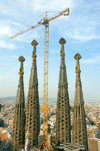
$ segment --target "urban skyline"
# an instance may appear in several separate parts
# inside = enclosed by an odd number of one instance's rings
[[[36,39],[38,43],[37,50],[37,70],[39,85],[39,97],[43,97],[43,72],[44,50],[44,31],[42,30],[43,26],[38,27],[14,39],[11,39],[11,36],[18,32],[22,29],[28,24],[37,18],[43,13],[47,10],[48,11],[54,11],[57,13],[48,13],[48,18],[57,14],[65,9],[69,7],[70,11],[69,16],[63,16],[50,22],[49,33],[49,97],[57,98],[58,77],[59,73],[60,59],[60,48],[59,39],[63,37],[66,41],[65,48],[65,53],[66,57],[65,62],[67,70],[68,83],[69,93],[69,99],[74,101],[75,87],[75,64],[74,55],[78,52],[82,57],[80,64],[82,73],[81,76],[83,90],[84,96],[84,102],[92,101],[91,102],[95,101],[96,102],[100,101],[100,92],[99,94],[100,86],[100,79],[99,81],[100,73],[100,54],[99,50],[100,46],[99,42],[100,36],[99,21],[100,17],[100,13],[99,6],[100,2],[99,0],[95,3],[93,0],[91,1],[79,0],[76,2],[72,0],[67,2],[64,0],[63,3],[57,0],[53,1],[45,1],[41,2],[40,0],[34,1],[30,1],[30,4],[27,0],[25,1],[19,1],[19,0],[15,2],[11,1],[6,3],[2,1],[0,7],[0,17],[1,15],[0,24],[1,29],[0,34],[0,93],[0,97],[12,96],[16,96],[17,90],[16,92],[19,75],[18,77],[19,66],[18,59],[20,55],[23,55],[26,59],[24,67],[24,80],[25,96],[29,95],[28,94],[28,88],[29,78],[31,66],[31,57],[32,51],[31,40]],[[45,14],[44,15],[29,25],[27,28],[38,23]]]

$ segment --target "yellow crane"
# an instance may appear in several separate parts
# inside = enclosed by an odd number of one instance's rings
[[[43,110],[43,141],[39,148],[40,149],[45,147],[46,146],[49,150],[48,142],[47,142],[48,126],[48,111],[50,110],[48,106],[48,62],[49,46],[49,21],[51,21],[63,15],[65,16],[69,15],[69,8],[68,8],[66,9],[58,14],[59,15],[56,15],[48,19],[47,16],[47,10],[45,15],[46,16],[42,18],[36,25],[32,26],[31,27],[24,30],[15,34],[16,35],[11,36],[11,38],[14,38],[24,33],[41,25],[44,25],[45,30],[44,31],[44,75],[43,90],[43,107],[40,109]]]

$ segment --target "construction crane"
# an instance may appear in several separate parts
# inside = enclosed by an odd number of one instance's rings
[[[43,110],[43,141],[39,148],[39,149],[44,148],[45,148],[45,146],[49,149],[50,149],[48,145],[47,137],[48,131],[48,111],[50,110],[48,106],[48,62],[49,46],[49,22],[63,15],[65,16],[69,15],[69,8],[66,9],[58,14],[59,15],[56,15],[48,19],[47,16],[47,10],[45,15],[46,16],[42,18],[36,25],[32,26],[31,27],[26,29],[22,31],[17,33],[10,38],[14,38],[24,33],[41,25],[44,25],[45,30],[44,31],[44,75],[43,90],[43,107],[40,109]]]

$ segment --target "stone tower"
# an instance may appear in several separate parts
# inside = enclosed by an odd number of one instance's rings
[[[21,62],[19,73],[19,81],[17,93],[15,105],[14,119],[13,123],[13,127],[12,140],[13,150],[15,150],[19,148],[24,148],[25,136],[25,110],[24,112],[25,108],[25,104],[24,91],[23,76],[24,72],[23,71],[23,63],[25,60],[23,56],[20,56],[19,58],[20,64]]]
[[[87,136],[86,121],[85,116],[84,103],[82,90],[82,86],[80,76],[80,72],[81,72],[80,70],[79,59],[81,59],[80,53],[79,55],[78,53],[73,57],[77,60],[76,65],[76,77],[75,92],[74,108],[73,128],[72,133],[72,139],[73,143],[77,143],[81,145],[85,145],[84,146],[86,150],[87,151],[88,151],[88,143]]]
[[[37,57],[36,54],[36,47],[38,43],[34,40],[33,40],[31,44],[33,45],[33,49],[32,58],[33,59],[32,64],[30,77],[29,84],[28,98],[27,102],[26,111],[26,119],[25,134],[26,134],[29,129],[30,137],[30,149],[34,148],[32,147],[35,146],[33,147],[38,147],[38,135],[40,131],[40,114],[39,103],[38,88],[38,82],[37,73],[36,58]]]
[[[66,43],[65,39],[61,38],[59,42],[61,45],[60,55],[61,57],[60,69],[59,76],[58,90],[57,103],[57,107],[56,124],[56,134],[57,144],[59,145],[61,143],[71,142],[71,132],[70,115],[70,107],[69,102],[68,85],[66,71],[65,61],[64,44]]]

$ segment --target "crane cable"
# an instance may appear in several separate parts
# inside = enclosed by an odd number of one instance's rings
[[[27,26],[20,31],[27,29],[25,28],[27,27],[39,18],[45,14],[45,12],[43,13],[38,17],[27,25],[25,25]],[[55,13],[59,11],[57,11],[47,11],[48,13],[52,13],[50,12]]]
[[[29,24],[25,26],[26,27],[22,29],[21,31],[25,30],[26,28],[27,27],[39,18],[43,15],[45,14],[45,12],[42,14],[30,23]]]

